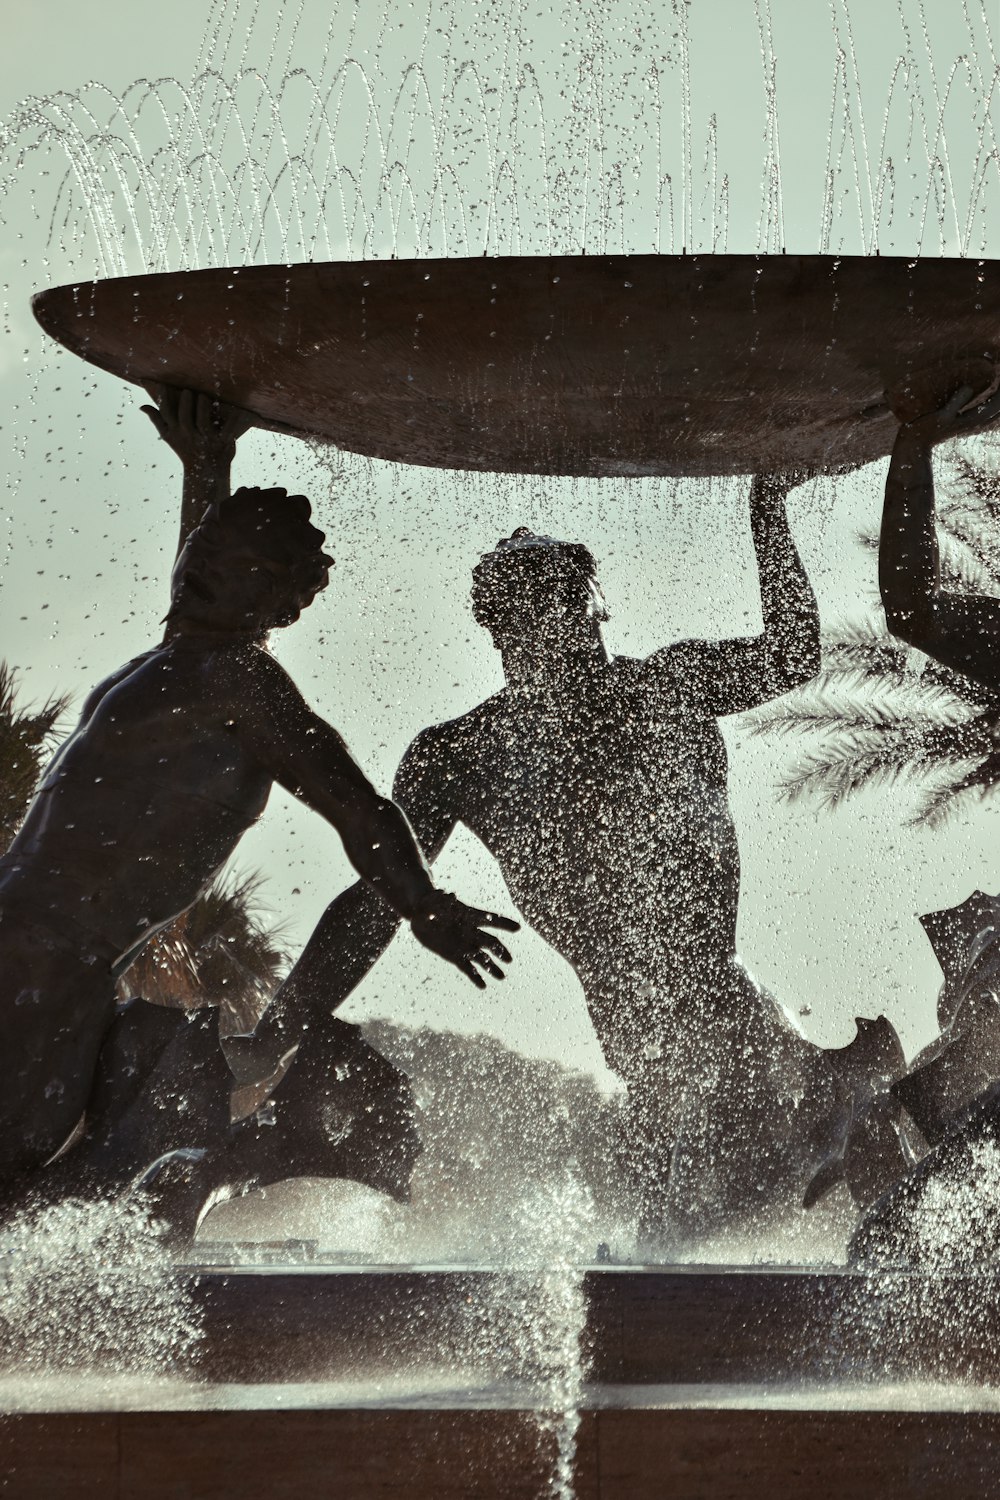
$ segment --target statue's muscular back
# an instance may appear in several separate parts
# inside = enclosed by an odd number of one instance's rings
[[[192,903],[264,808],[273,774],[260,759],[259,745],[266,740],[270,679],[281,670],[262,648],[244,643],[209,648],[180,641],[161,646],[129,663],[90,694],[77,729],[54,759],[24,824],[0,869],[0,896],[69,915],[84,933],[92,934],[112,962]]]
[[[516,904],[530,924],[575,967],[589,993],[650,976],[669,989],[734,951],[739,882],[738,851],[726,794],[727,759],[716,719],[692,706],[679,675],[620,657],[584,683],[557,695],[537,696],[508,688],[466,715],[420,734],[402,766],[396,794],[420,828],[428,802],[436,802],[448,822],[465,822],[496,858]]]

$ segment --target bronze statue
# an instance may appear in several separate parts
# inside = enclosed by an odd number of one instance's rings
[[[79,724],[51,763],[21,829],[0,864],[0,985],[6,1016],[4,1080],[0,1103],[0,1179],[8,1181],[41,1165],[65,1143],[91,1100],[103,1048],[115,1021],[115,979],[149,938],[195,901],[262,811],[275,781],[310,805],[337,830],[355,870],[398,917],[408,919],[418,939],[482,987],[484,973],[500,978],[508,949],[484,925],[515,931],[516,923],[466,906],[434,887],[404,814],[372,788],[335,730],[310,710],[265,645],[270,629],[291,624],[327,585],[330,563],[306,499],[278,489],[229,491],[228,475],[237,437],[253,419],[204,396],[163,391],[151,413],[159,431],[185,464],[185,524],[202,517],[185,541],[175,565],[164,639],[97,686],[84,705]]]
[[[480,560],[473,574],[472,609],[502,655],[507,687],[457,720],[424,730],[405,753],[393,789],[429,859],[433,860],[458,822],[472,829],[498,861],[520,913],[576,969],[606,1061],[626,1084],[628,1098],[620,1148],[623,1167],[637,1179],[650,1232],[668,1218],[702,1226],[770,1205],[776,1195],[800,1201],[821,1165],[826,1172],[812,1196],[846,1175],[860,1184],[868,1167],[845,1162],[844,1147],[852,1122],[873,1136],[860,1155],[889,1149],[893,1176],[900,1164],[893,1119],[868,1117],[878,1083],[902,1071],[902,1052],[888,1022],[867,1023],[852,1046],[830,1054],[810,1045],[740,964],[735,950],[740,858],[727,796],[727,762],[718,717],[753,708],[807,680],[819,667],[819,623],[816,602],[789,530],[784,501],[792,479],[757,477],[750,488],[750,527],[759,570],[764,629],[756,638],[679,642],[642,661],[608,657],[600,629],[608,614],[588,549],[520,530]],[[241,1045],[277,1054],[298,1038],[302,1024],[319,1035],[329,1015],[388,944],[399,918],[372,890],[357,885],[334,901],[254,1036]]]
[[[918,1058],[916,1067],[893,1087],[931,1149],[918,1166],[878,1201],[857,1231],[851,1251],[857,1259],[919,1260],[924,1241],[917,1229],[929,1193],[975,1180],[982,1150],[1000,1139],[1000,980],[995,899],[977,892],[953,912],[932,914],[923,921],[942,964],[945,987],[939,1012],[943,1036]],[[940,442],[979,431],[1000,418],[1000,391],[976,394],[974,386],[963,383],[938,409],[903,411],[887,478],[879,554],[879,582],[887,623],[892,634],[1000,696],[1000,598],[947,592],[941,587],[939,550],[936,532],[933,449]]]

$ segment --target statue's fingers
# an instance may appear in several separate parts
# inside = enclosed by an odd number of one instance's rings
[[[501,980],[505,979],[505,973],[484,949],[480,949],[473,956],[475,962],[490,975],[495,978]]]
[[[194,407],[196,424],[200,435],[208,437],[213,435],[218,431],[219,422],[218,418],[219,404],[216,398],[200,392],[196,394]]]
[[[478,935],[481,946],[509,964],[512,960],[512,956],[508,949],[498,938],[487,932],[480,932]]]
[[[486,982],[469,960],[460,960],[457,965],[461,972],[478,988],[484,990],[486,987]]]
[[[221,434],[228,439],[237,439],[256,424],[254,414],[243,408],[231,406],[226,403],[220,403],[220,417],[219,426]]]
[[[967,384],[962,384],[940,409],[940,414],[945,417],[950,418],[958,415],[976,393],[974,387]]]
[[[156,406],[144,405],[139,409],[147,415],[156,429],[159,437],[163,439],[166,433],[166,423],[160,411]]]
[[[497,927],[504,931],[515,933],[520,930],[520,923],[504,916],[486,911],[480,911],[476,913],[477,924]]]

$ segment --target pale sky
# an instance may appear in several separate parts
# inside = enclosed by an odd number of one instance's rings
[[[879,0],[773,0],[709,0],[614,3],[440,0],[331,9],[319,4],[110,3],[94,8],[47,0],[7,19],[0,69],[0,270],[6,311],[0,343],[0,409],[9,473],[0,592],[3,655],[21,669],[28,696],[85,688],[157,637],[175,535],[180,476],[139,413],[136,393],[50,346],[27,305],[37,287],[117,272],[315,256],[702,248],[1000,254],[999,173],[983,154],[984,99],[997,66],[983,6]],[[579,483],[437,474],[332,455],[321,461],[295,440],[253,435],[240,446],[237,482],[281,482],[311,494],[338,564],[333,587],[275,648],[314,705],[341,728],[367,772],[386,789],[402,751],[419,728],[468,708],[500,684],[498,662],[467,610],[468,575],[479,554],[519,523],[586,540],[601,560],[613,650],[640,655],[681,636],[754,632],[760,623],[740,484]],[[852,1015],[887,1010],[912,1049],[930,1034],[938,974],[914,915],[962,899],[976,885],[999,889],[998,803],[967,808],[943,834],[912,833],[906,791],[869,796],[834,816],[776,805],[773,787],[781,746],[741,740],[738,722],[726,726],[744,871],[740,940],[744,959],[824,1043],[848,1040]],[[405,936],[372,975],[346,1013],[496,1033],[513,1046],[598,1069],[600,1061],[577,985],[559,959],[526,933],[508,984],[481,998]],[[877,524],[884,464],[795,496],[790,515],[828,625],[874,609],[874,563],[853,538]],[[237,858],[264,871],[268,900],[297,943],[350,874],[333,833],[279,794]],[[483,904],[510,905],[496,871],[470,838],[457,838],[440,865],[442,883]],[[318,208],[308,179],[328,175],[331,139],[343,172]],[[350,218],[350,182],[357,182],[368,240]],[[193,90],[191,81],[210,65],[222,83]],[[451,197],[435,197],[435,169],[444,163]],[[135,79],[177,79],[149,94]],[[251,159],[231,198],[225,181]]]

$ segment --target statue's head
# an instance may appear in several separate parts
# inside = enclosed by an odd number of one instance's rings
[[[280,489],[241,488],[219,503],[211,505],[190,535],[177,559],[172,576],[169,621],[188,619],[206,627],[250,632],[260,639],[271,629],[293,623],[328,582],[333,559],[323,553],[324,534],[310,523],[310,501]]]
[[[472,602],[474,618],[490,632],[501,651],[506,644],[529,637],[544,637],[556,643],[560,638],[577,634],[582,627],[599,625],[608,619],[608,610],[596,576],[596,561],[586,546],[534,534],[523,526],[481,558],[473,573]]]

